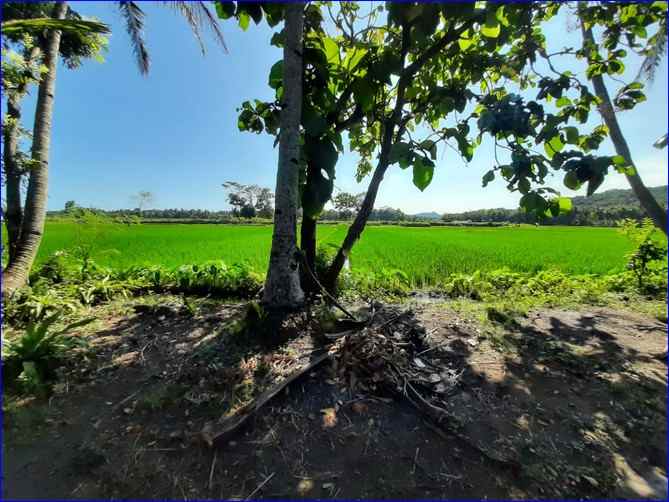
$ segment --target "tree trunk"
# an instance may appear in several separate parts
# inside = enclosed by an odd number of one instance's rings
[[[286,7],[285,33],[286,39],[283,52],[283,86],[284,92],[281,112],[279,154],[276,189],[274,223],[269,267],[264,290],[263,303],[266,308],[274,310],[294,309],[304,304],[304,294],[301,288],[299,271],[300,255],[296,242],[300,146],[299,147],[302,94],[302,43],[303,37],[304,5],[300,3],[288,3]]]
[[[32,159],[38,164],[31,169],[20,236],[14,257],[3,271],[2,281],[3,285],[3,296],[11,295],[13,291],[25,284],[40,244],[44,228],[47,202],[50,141],[57,67],[61,36],[61,31],[51,30],[48,34],[44,49],[44,65],[47,69],[40,82],[37,100],[33,134]],[[66,2],[56,2],[54,8],[53,19],[64,19],[68,8]]]
[[[3,159],[6,178],[6,199],[7,209],[5,215],[5,222],[8,238],[9,261],[14,260],[19,239],[22,220],[22,206],[20,186],[23,174],[17,160],[21,114],[21,102],[27,91],[29,80],[25,79],[18,85],[16,89],[10,92],[7,99],[7,115],[9,119],[3,132]],[[35,45],[26,56],[29,67],[33,64],[39,54],[39,48]]]
[[[306,215],[303,215],[301,226],[300,246],[308,266],[315,275],[317,273],[315,264],[316,260],[316,244],[317,220]],[[315,293],[318,288],[310,274],[304,269],[301,275],[301,282],[303,290],[308,293]]]
[[[360,209],[348,230],[345,238],[328,270],[324,281],[324,285],[331,293],[335,292],[337,280],[348,258],[352,248],[359,238],[365,227],[374,205],[378,193],[378,189],[388,167],[388,151],[384,153],[385,141],[380,158]]]
[[[618,123],[614,108],[601,74],[591,77],[596,95],[601,101],[599,111],[608,129],[617,154],[623,157],[626,163],[634,168],[634,173],[625,175],[641,206],[657,227],[667,234],[667,213],[655,199],[643,182],[634,163],[627,143]],[[594,45],[594,39],[591,28],[586,28],[581,19],[581,27],[584,40]]]
[[[331,293],[335,292],[337,280],[348,258],[352,248],[359,238],[365,227],[374,205],[380,184],[389,166],[389,155],[395,136],[395,127],[399,124],[405,100],[404,95],[413,74],[404,74],[399,80],[396,100],[393,112],[384,125],[383,135],[378,163],[360,209],[348,230],[346,236],[326,274],[324,285]],[[400,56],[403,65],[408,51],[409,42],[408,27],[404,25],[402,49]],[[401,137],[404,126],[400,126],[397,137]]]

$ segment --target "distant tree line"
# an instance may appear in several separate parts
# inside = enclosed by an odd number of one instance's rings
[[[445,223],[474,223],[564,225],[585,226],[616,226],[620,220],[627,219],[641,221],[647,216],[636,201],[631,190],[616,190],[607,191],[588,197],[577,196],[572,199],[573,205],[571,212],[540,220],[534,213],[529,213],[521,209],[494,208],[444,214],[440,220]],[[231,220],[239,218],[250,219],[273,219],[273,193],[268,189],[253,185],[245,185],[227,181],[224,185],[228,192],[228,200],[233,210],[173,209],[145,209],[141,207],[154,198],[150,192],[141,192],[131,199],[144,201],[139,207],[132,209],[104,210],[91,208],[87,210],[113,217],[141,216],[144,220],[176,219],[193,220]],[[351,219],[359,209],[363,195],[340,192],[333,200],[333,208],[323,210],[318,218],[324,221],[346,221]],[[386,206],[371,210],[369,221],[400,222],[414,222],[432,219],[405,213],[399,209]],[[73,214],[81,209],[74,200],[66,201],[64,211],[49,211],[50,216]],[[655,197],[666,207],[666,186],[649,188]],[[302,216],[300,208],[298,216]]]
[[[582,207],[574,206],[571,212],[556,217],[552,217],[541,220],[535,215],[518,209],[506,209],[502,208],[474,210],[460,213],[443,214],[442,221],[450,223],[459,222],[484,222],[517,224],[522,223],[548,225],[600,226],[616,226],[620,220],[627,219],[642,221],[647,215],[640,207],[606,207],[602,208],[592,207]]]

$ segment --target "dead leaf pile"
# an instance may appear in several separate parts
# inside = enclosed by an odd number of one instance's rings
[[[406,396],[411,394],[411,390],[420,391],[421,396],[427,400],[444,398],[458,386],[462,372],[455,369],[446,368],[439,352],[427,344],[425,330],[414,321],[410,310],[392,316],[384,321],[347,335],[337,340],[331,351],[335,353],[334,363],[338,379],[350,388],[352,393],[390,394],[400,393]]]

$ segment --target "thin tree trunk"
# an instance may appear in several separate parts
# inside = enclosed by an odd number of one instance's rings
[[[299,271],[300,253],[297,247],[296,240],[300,148],[299,144],[302,95],[302,43],[303,37],[304,5],[300,3],[288,3],[286,7],[285,33],[286,37],[283,53],[283,101],[281,113],[279,155],[276,189],[275,211],[271,253],[263,298],[264,307],[275,310],[293,309],[304,304],[304,294],[301,288]]]
[[[458,28],[451,30],[402,70],[397,89],[397,96],[392,115],[384,125],[384,135],[382,139],[379,160],[361,207],[353,223],[349,228],[346,237],[326,275],[324,285],[330,292],[334,292],[336,283],[353,246],[360,236],[365,227],[374,205],[380,184],[389,165],[389,158],[390,150],[394,141],[403,135],[405,124],[401,122],[402,109],[405,103],[404,97],[406,89],[416,73],[422,68],[424,64],[441,51],[449,44],[455,42],[469,26],[469,22],[462,22]],[[410,41],[408,24],[402,27],[402,46],[400,56],[403,65],[405,63]],[[482,22],[483,14],[477,13],[469,20]],[[397,135],[393,134],[396,125],[400,125]]]
[[[306,215],[303,215],[301,226],[300,246],[305,258],[306,263],[316,275],[316,269],[315,265],[316,257],[316,242],[317,220]],[[317,286],[310,274],[306,271],[302,271],[301,283],[304,291],[310,293],[316,292]]]
[[[17,160],[21,114],[21,101],[26,94],[29,83],[28,79],[24,79],[17,87],[9,93],[7,100],[7,115],[9,119],[3,131],[3,159],[6,178],[6,197],[7,209],[5,215],[5,222],[8,238],[9,261],[14,260],[19,240],[23,214],[20,187],[23,174]],[[38,46],[33,46],[26,56],[30,68],[39,55]]]
[[[643,182],[634,163],[627,143],[618,123],[614,108],[601,74],[591,77],[596,95],[601,101],[599,111],[608,129],[617,154],[623,157],[626,163],[634,168],[634,173],[625,175],[641,206],[657,227],[667,234],[667,212],[656,200]],[[594,45],[594,39],[591,28],[586,28],[581,19],[581,27],[584,40]]]
[[[48,35],[44,50],[44,64],[47,69],[40,82],[37,100],[33,134],[32,159],[39,164],[31,169],[20,236],[14,259],[9,262],[2,275],[3,289],[3,296],[7,296],[26,283],[40,244],[44,228],[47,202],[50,143],[57,67],[61,36],[61,31],[51,30]],[[68,8],[66,2],[56,2],[54,8],[53,19],[64,19]]]
[[[331,293],[335,292],[337,280],[348,258],[352,248],[362,234],[374,206],[380,184],[389,166],[389,156],[392,145],[395,138],[394,131],[400,120],[402,109],[404,105],[404,97],[406,89],[411,79],[411,73],[399,78],[396,102],[390,118],[385,122],[381,149],[378,163],[360,209],[348,230],[345,238],[326,274],[324,285]],[[401,60],[404,65],[409,42],[408,33],[408,28],[403,27],[403,44],[401,54]],[[398,137],[402,134],[401,126]]]

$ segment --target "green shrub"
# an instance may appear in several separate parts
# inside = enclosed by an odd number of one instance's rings
[[[67,312],[71,313],[75,312],[79,303],[62,289],[51,288],[43,283],[39,282],[31,287],[24,287],[17,291],[8,299],[3,303],[3,320],[13,325],[23,326],[27,323],[39,321],[56,312]]]
[[[622,220],[619,224],[621,230],[635,246],[634,250],[627,255],[628,261],[627,268],[636,276],[637,287],[642,294],[656,295],[667,288],[667,242],[663,239],[650,219],[646,218],[641,224],[631,219]]]
[[[29,390],[33,390],[46,383],[54,377],[54,371],[60,364],[66,353],[73,348],[85,345],[85,340],[67,335],[74,329],[83,326],[93,321],[93,318],[85,319],[69,324],[62,328],[54,330],[54,325],[62,318],[62,312],[57,312],[37,322],[30,322],[23,334],[9,341],[3,340],[3,375],[4,381],[10,384],[19,383]]]

